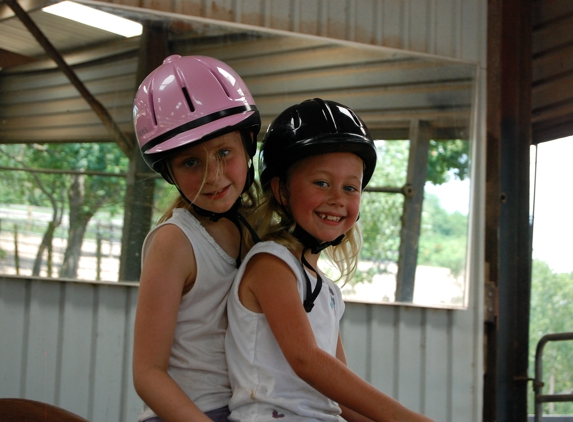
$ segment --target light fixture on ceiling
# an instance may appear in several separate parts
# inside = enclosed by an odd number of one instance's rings
[[[70,1],[64,1],[41,9],[45,12],[69,19],[87,25],[111,32],[128,38],[141,35],[142,31],[142,25],[136,22],[102,11]]]

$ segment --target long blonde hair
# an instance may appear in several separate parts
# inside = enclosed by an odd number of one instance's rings
[[[297,223],[292,219],[289,210],[276,199],[271,188],[267,186],[262,192],[258,205],[247,216],[261,240],[275,241],[291,250],[297,250],[303,247],[302,243],[292,235]],[[345,234],[344,238],[339,245],[326,248],[324,252],[328,262],[334,266],[340,274],[337,280],[342,280],[344,284],[352,278],[357,270],[359,255],[362,244],[362,236],[358,225],[354,224]],[[249,249],[253,244],[249,244]]]

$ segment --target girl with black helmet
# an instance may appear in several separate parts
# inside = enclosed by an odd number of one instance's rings
[[[373,174],[376,162],[376,149],[366,126],[350,108],[332,101],[313,98],[284,110],[270,125],[261,148],[260,173],[263,197],[253,219],[258,222],[257,231],[263,241],[255,245],[246,256],[234,282],[228,298],[229,326],[226,339],[226,350],[233,395],[229,404],[232,421],[267,421],[273,419],[327,421],[406,421],[429,422],[429,418],[409,410],[355,375],[347,366],[339,331],[339,321],[345,309],[340,290],[318,267],[318,258],[323,249],[345,278],[351,277],[356,268],[361,239],[357,224],[361,193]]]
[[[252,159],[256,149],[256,139],[260,126],[260,117],[248,88],[234,70],[219,60],[202,56],[170,56],[141,83],[134,101],[134,124],[141,152],[146,163],[177,188],[180,195],[145,240],[142,253],[142,267],[134,333],[133,371],[136,390],[145,403],[139,421],[227,421],[230,390],[224,348],[224,338],[227,326],[226,305],[228,291],[245,250],[243,244],[244,213],[249,210],[254,196]]]

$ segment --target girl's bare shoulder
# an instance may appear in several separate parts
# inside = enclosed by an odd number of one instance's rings
[[[195,278],[196,270],[195,256],[192,245],[187,237],[181,229],[175,225],[171,224],[165,224],[156,229],[148,247],[144,261],[141,282],[148,278],[156,279],[160,277],[165,280],[167,278],[178,284],[182,283],[185,287],[182,289],[190,288]]]

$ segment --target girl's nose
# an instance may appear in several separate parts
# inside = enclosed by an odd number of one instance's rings
[[[329,197],[329,203],[333,205],[343,206],[343,197],[342,192],[341,192],[337,189],[333,189]]]
[[[214,159],[214,160],[209,161],[206,169],[206,175],[205,179],[206,183],[215,183],[218,179],[220,175],[220,168],[221,164],[218,160]]]

